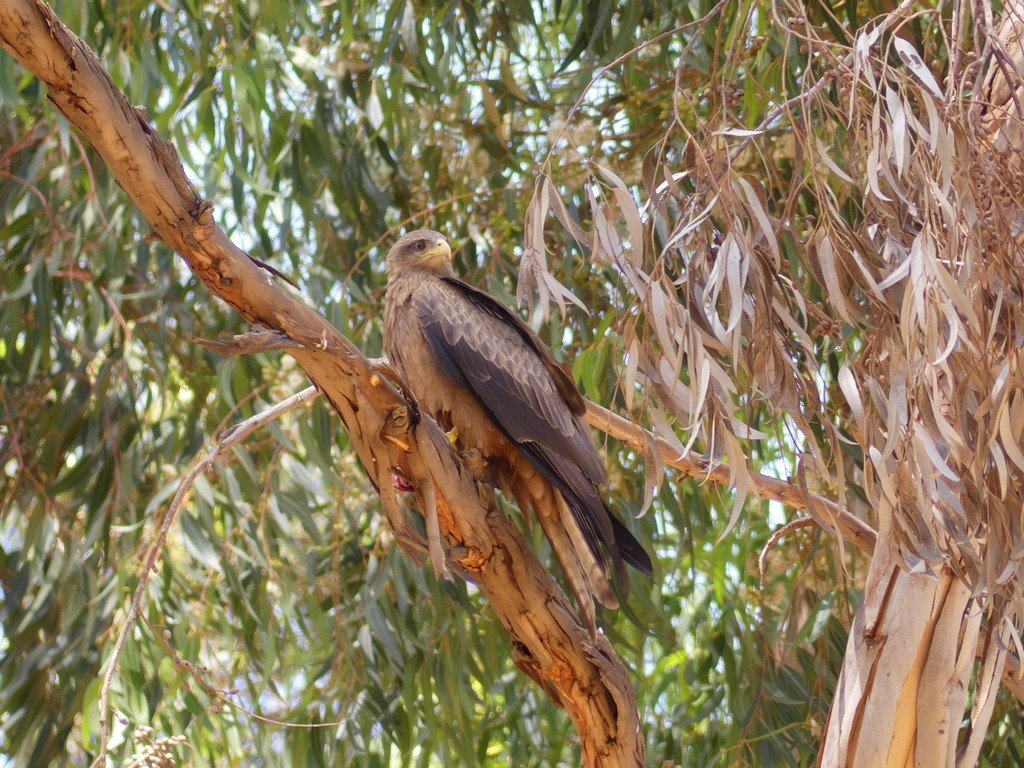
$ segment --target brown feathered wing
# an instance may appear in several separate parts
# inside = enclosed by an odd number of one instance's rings
[[[417,292],[411,304],[427,342],[441,369],[455,385],[469,391],[492,422],[559,494],[572,519],[551,510],[536,510],[555,551],[582,604],[590,598],[581,594],[581,577],[574,569],[599,570],[599,580],[591,573],[585,580],[587,589],[604,604],[614,607],[617,603],[603,576],[605,557],[610,558],[621,585],[625,583],[623,560],[649,576],[652,570],[650,558],[632,534],[608,510],[597,488],[606,480],[606,472],[582,419],[585,404],[574,384],[524,322],[491,297],[456,278],[443,277],[440,289]],[[591,624],[593,610],[581,605]],[[536,493],[530,503],[537,505]]]

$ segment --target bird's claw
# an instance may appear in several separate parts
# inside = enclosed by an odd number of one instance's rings
[[[489,464],[478,449],[468,449],[460,452],[460,456],[464,464],[470,471],[476,480],[485,481],[489,479]]]

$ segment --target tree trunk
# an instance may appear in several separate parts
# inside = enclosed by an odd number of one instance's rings
[[[884,766],[891,768],[918,766],[970,766],[976,763],[1006,662],[1006,646],[990,637],[987,643],[980,639],[984,609],[971,598],[970,590],[946,567],[935,575],[908,573],[887,541],[879,544],[870,568],[863,601],[850,634],[844,662],[818,762],[819,766]],[[958,754],[958,739],[980,644],[983,644],[967,743]]]

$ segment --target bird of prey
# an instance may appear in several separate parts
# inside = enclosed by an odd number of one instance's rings
[[[583,420],[585,402],[577,387],[528,325],[497,300],[454,276],[451,248],[443,235],[423,229],[402,236],[387,254],[387,287],[384,316],[384,343],[391,362],[402,375],[421,407],[446,430],[454,430],[461,448],[479,451],[504,493],[513,497],[524,515],[532,508],[543,529],[575,595],[587,627],[596,636],[595,600],[612,609],[619,605],[608,579],[609,562],[619,585],[626,589],[625,562],[649,576],[652,572],[651,558],[627,528],[610,513],[598,489],[608,476]]]

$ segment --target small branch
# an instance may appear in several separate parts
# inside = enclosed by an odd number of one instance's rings
[[[753,140],[768,131],[776,121],[795,106],[806,104],[828,86],[843,73],[852,71],[855,61],[855,50],[851,50],[840,63],[833,65],[809,88],[772,109],[763,120],[742,139],[730,155],[730,164],[735,163],[746,148]],[[915,4],[913,0],[901,0],[901,4],[882,17],[880,21],[869,31],[860,30],[859,35],[868,41],[868,46],[872,45],[893,25],[904,20]]]
[[[775,500],[797,510],[806,511],[820,527],[843,537],[869,556],[873,553],[878,535],[868,524],[839,507],[835,502],[813,494],[804,497],[798,487],[787,481],[752,473],[755,488],[761,498]],[[640,451],[648,450],[648,443],[652,441],[664,463],[691,477],[728,486],[733,485],[729,465],[721,464],[713,466],[703,457],[682,456],[669,442],[603,407],[587,400],[587,419],[591,426]],[[824,515],[813,507],[820,506]]]
[[[763,547],[758,559],[759,573],[762,584],[764,583],[767,569],[767,559],[769,554],[781,538],[794,531],[807,527],[815,526],[816,522],[811,518],[801,518],[790,521],[773,532]]]
[[[230,340],[212,340],[195,337],[191,340],[211,351],[224,357],[228,357],[272,351],[291,351],[301,346],[280,332],[262,328],[256,328],[249,332],[233,336]]]
[[[100,701],[100,750],[91,768],[105,765],[110,732],[108,715],[110,690],[117,663],[140,610],[151,573],[156,570],[158,560],[170,529],[181,506],[192,489],[197,478],[209,469],[216,459],[227,450],[242,441],[256,430],[287,412],[312,401],[319,394],[314,386],[308,388],[239,423],[227,431],[220,441],[211,446],[205,457],[196,462],[182,480],[169,506],[155,538],[148,550],[143,568],[123,625],[119,633],[102,682]]]

